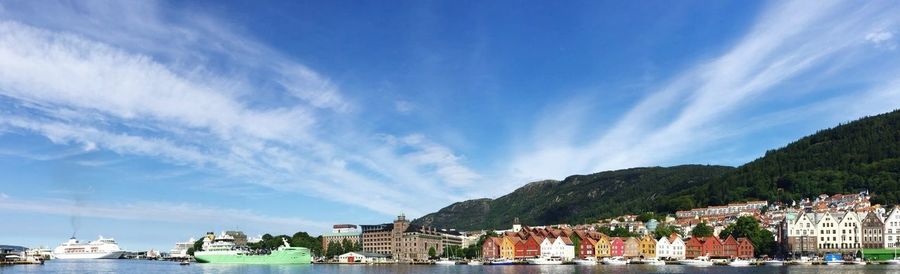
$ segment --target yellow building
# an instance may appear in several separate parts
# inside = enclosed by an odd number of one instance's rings
[[[649,235],[645,235],[640,241],[640,249],[641,255],[645,258],[656,258],[656,245],[657,241],[653,237]]]
[[[500,247],[500,256],[501,258],[510,259],[514,259],[515,257],[515,244],[516,240],[512,237],[508,236],[503,236],[502,239]]]
[[[600,239],[596,241],[595,248],[595,253],[598,258],[601,258],[610,257],[610,245],[609,238],[605,235],[603,235]]]

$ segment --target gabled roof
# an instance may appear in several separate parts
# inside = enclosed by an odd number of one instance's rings
[[[498,246],[500,246],[502,243],[502,239],[499,237],[492,237],[490,238],[493,243]]]
[[[737,245],[738,243],[736,239],[731,235],[728,235],[728,236],[723,243],[724,244],[729,245]]]
[[[669,242],[673,242],[677,239],[681,239],[681,237],[680,235],[676,233],[671,233],[673,234],[669,235]]]

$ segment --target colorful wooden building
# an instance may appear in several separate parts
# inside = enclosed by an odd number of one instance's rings
[[[614,237],[610,238],[610,256],[615,257],[619,257],[624,256],[625,252],[625,242],[622,238],[618,237]]]
[[[755,252],[753,244],[746,238],[740,238],[736,241],[738,242],[738,247],[737,251],[738,251],[737,257],[746,259],[753,258]]]
[[[656,253],[656,249],[657,241],[650,235],[646,235],[641,238],[640,243],[640,256],[644,258],[655,258],[657,257]]]
[[[628,237],[625,241],[624,251],[624,255],[623,256],[627,258],[636,258],[640,256],[641,254],[640,244],[640,240],[634,237]]]

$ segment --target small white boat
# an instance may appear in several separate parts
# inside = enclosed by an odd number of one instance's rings
[[[854,260],[850,262],[850,264],[857,265],[867,265],[867,262],[863,260],[860,258],[855,258]]]
[[[701,256],[694,259],[689,259],[679,260],[680,263],[684,265],[699,267],[703,267],[712,266],[713,262],[709,260],[709,258],[705,256]]]
[[[629,262],[622,257],[613,257],[611,258],[607,258],[603,260],[603,263],[607,265],[627,265],[628,263]]]
[[[793,264],[802,265],[812,265],[813,263],[813,262],[810,258],[805,256],[802,256],[797,260],[792,261]]]
[[[436,263],[433,264],[438,265],[456,265],[456,262],[448,259],[449,258],[442,258],[439,260],[434,262]]]
[[[574,260],[574,263],[578,265],[597,265],[598,262],[597,262],[596,258],[590,257],[586,257],[588,258]]]
[[[842,260],[830,260],[825,262],[826,265],[831,266],[842,265],[846,263],[846,261]]]
[[[562,260],[560,258],[550,257],[549,258],[545,257],[540,257],[536,258],[530,259],[527,260],[528,264],[537,265],[560,265],[562,264]]]
[[[895,258],[885,261],[885,262],[890,265],[900,265],[900,258]]]
[[[489,263],[492,265],[511,265],[514,263],[513,260],[509,259],[496,259],[492,261]]]
[[[484,263],[478,260],[471,260],[467,262],[467,265],[477,266],[479,265],[483,265]]]
[[[782,266],[784,265],[784,261],[775,259],[776,260],[767,260],[763,262],[764,265],[769,266]]]
[[[649,258],[645,259],[642,259],[640,262],[647,265],[655,265],[653,266],[665,265],[665,262],[661,260],[654,258]]]
[[[728,263],[729,266],[736,267],[743,267],[750,266],[750,261],[748,260],[739,259],[735,259]]]

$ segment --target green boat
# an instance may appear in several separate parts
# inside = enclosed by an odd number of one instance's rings
[[[311,264],[311,254],[309,248],[297,247],[291,247],[287,241],[283,239],[284,245],[268,254],[259,254],[246,250],[237,248],[234,243],[234,238],[224,234],[214,238],[208,236],[204,240],[203,251],[199,251],[194,254],[196,261],[200,263],[231,264]]]

